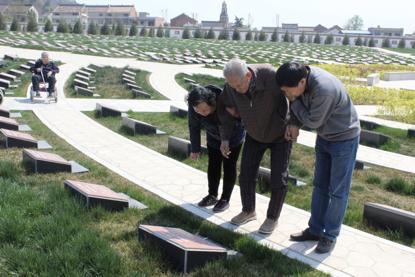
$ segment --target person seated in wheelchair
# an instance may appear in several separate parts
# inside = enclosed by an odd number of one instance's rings
[[[39,91],[39,83],[44,82],[48,84],[48,88],[47,89],[48,93],[48,97],[53,97],[55,91],[55,87],[56,81],[55,74],[59,73],[59,68],[54,62],[49,59],[49,55],[47,52],[43,52],[40,59],[36,61],[36,63],[29,69],[33,73],[32,80],[33,90],[36,96],[40,96]]]

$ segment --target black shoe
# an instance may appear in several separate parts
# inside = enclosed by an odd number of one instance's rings
[[[294,241],[300,242],[305,241],[319,241],[320,239],[320,237],[312,234],[310,233],[309,228],[308,228],[303,231],[299,233],[293,234],[290,237],[291,240]]]
[[[335,241],[332,241],[326,238],[322,237],[319,241],[315,250],[316,253],[323,254],[327,253],[333,250],[334,247],[336,243]]]
[[[218,201],[216,197],[212,195],[209,195],[205,197],[198,203],[198,206],[203,207],[211,206],[216,204]]]
[[[229,208],[229,202],[228,200],[220,199],[213,208],[213,212],[218,213],[216,212],[221,212]]]

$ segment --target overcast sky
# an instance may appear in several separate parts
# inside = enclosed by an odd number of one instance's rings
[[[320,24],[330,27],[336,24],[342,27],[349,18],[356,14],[361,16],[364,21],[364,29],[370,27],[379,25],[383,27],[401,27],[405,28],[405,33],[413,33],[415,30],[415,0],[346,0],[340,1],[330,0],[258,0],[254,1],[248,0],[228,0],[228,13],[231,21],[233,21],[235,16],[243,17],[248,24],[249,14],[252,19],[252,25],[256,27],[267,26],[276,26],[278,14],[280,23],[298,23],[303,26],[313,26]],[[79,3],[94,4],[134,4],[139,12],[146,11],[152,15],[159,16],[165,15],[167,9],[167,18],[170,19],[182,13],[183,12],[191,16],[194,14],[198,20],[218,20],[223,0],[205,0],[201,1],[193,0],[148,0],[144,1],[132,0],[78,0]]]

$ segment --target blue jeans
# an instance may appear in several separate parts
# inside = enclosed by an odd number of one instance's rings
[[[314,187],[312,196],[311,211],[311,217],[309,221],[310,232],[315,235],[322,236],[334,242],[339,234],[346,210],[347,206],[352,177],[356,159],[356,155],[359,144],[359,137],[344,141],[331,142],[318,137],[316,143],[315,151],[316,153],[316,158],[314,178]]]

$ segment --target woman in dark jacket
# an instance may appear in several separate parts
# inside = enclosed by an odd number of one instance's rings
[[[218,105],[220,101],[221,89],[212,85],[205,87],[195,86],[189,94],[187,98],[189,109],[188,118],[191,146],[191,160],[197,160],[200,155],[201,145],[200,141],[201,129],[205,129],[206,133],[208,153],[208,174],[209,194],[198,203],[199,206],[205,207],[214,205],[213,212],[220,212],[226,210],[229,206],[229,202],[236,179],[237,173],[236,168],[239,155],[245,136],[245,131],[239,119],[235,118],[235,122],[232,137],[229,142],[230,152],[227,159],[223,156],[220,150],[221,140],[219,130],[220,123],[217,114]],[[223,191],[220,199],[218,201],[218,189],[221,177],[222,167],[222,163],[224,172],[223,185]]]

